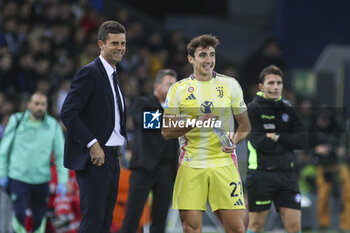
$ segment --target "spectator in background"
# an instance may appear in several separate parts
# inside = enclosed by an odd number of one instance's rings
[[[49,76],[51,64],[49,55],[41,54],[36,54],[34,58],[35,65],[33,66],[35,74],[37,80],[46,79],[47,81]]]
[[[22,34],[17,30],[18,22],[17,24],[18,19],[14,16],[8,16],[10,17],[6,17],[2,18],[0,34],[0,37],[3,37],[5,40],[11,53],[15,54],[15,55],[19,54],[21,46],[24,41],[25,37],[26,36]]]
[[[84,29],[85,34],[92,34],[93,31],[98,29],[100,24],[103,22],[102,18],[95,9],[91,7],[87,7],[84,12],[85,12],[81,19],[80,24]]]
[[[11,115],[14,111],[14,109],[15,107],[13,102],[8,99],[4,93],[0,92],[0,140],[4,134],[5,128]]]
[[[118,9],[115,13],[114,18],[115,16],[116,20],[121,23],[127,27],[128,27],[128,23],[130,22],[130,16],[129,11],[125,8],[122,8]]]
[[[246,184],[248,193],[249,209],[249,222],[247,233],[259,233],[263,231],[270,207],[273,202],[282,219],[286,231],[290,233],[301,232],[301,199],[295,170],[296,156],[293,151],[295,149],[302,149],[305,143],[306,137],[305,130],[301,121],[292,106],[282,99],[283,81],[283,73],[278,67],[271,65],[262,70],[258,80],[259,91],[253,101],[248,104],[248,110],[252,131],[248,138],[247,146],[249,151],[248,164],[248,170]]]
[[[156,76],[153,85],[153,94],[147,96],[135,98],[131,106],[131,112],[134,124],[134,144],[132,148],[132,156],[129,167],[132,171],[130,178],[130,186],[124,221],[120,232],[125,233],[136,232],[139,224],[140,217],[149,194],[152,190],[153,201],[152,199],[152,221],[150,233],[161,233],[165,232],[165,228],[168,210],[170,205],[172,189],[176,173],[178,150],[177,139],[167,140],[163,139],[160,131],[145,131],[143,128],[143,111],[156,111],[163,112],[163,108],[168,90],[172,84],[176,82],[177,76],[175,70],[165,69],[161,69]]]
[[[37,80],[33,67],[34,67],[34,61],[33,56],[31,52],[24,52],[19,58],[18,68],[17,66],[16,69],[16,77],[14,77],[16,81],[16,90],[19,92],[29,93],[33,93],[35,91]]]
[[[32,95],[28,105],[28,110],[23,113],[16,113],[12,115],[6,128],[0,147],[0,184],[4,189],[8,188],[13,204],[15,213],[12,223],[15,232],[26,232],[25,227],[26,209],[31,207],[33,215],[33,232],[44,233],[46,222],[47,199],[49,195],[49,183],[51,175],[51,155],[53,150],[58,173],[58,181],[57,192],[63,197],[66,192],[66,185],[68,178],[68,171],[63,166],[63,150],[64,140],[62,128],[58,122],[46,113],[47,107],[47,98],[44,94],[37,92]]]
[[[13,57],[11,53],[9,52],[5,52],[7,53],[0,54],[0,91],[2,91],[8,95],[11,95],[13,98],[15,95],[15,90],[16,92],[15,86],[16,86],[14,77],[15,75],[14,65],[13,61]]]
[[[240,74],[243,90],[249,100],[248,101],[252,100],[258,90],[256,83],[256,77],[259,77],[260,72],[266,67],[270,65],[275,65],[283,71],[287,68],[287,63],[283,55],[282,51],[282,47],[278,39],[272,37],[266,39],[263,44],[260,48],[249,55],[244,62]]]
[[[346,133],[337,121],[336,117],[339,116],[339,112],[323,105],[316,110],[314,119],[311,124],[309,135],[309,150],[316,158],[316,178],[318,202],[317,203],[317,210],[318,222],[321,230],[328,230],[331,224],[330,209],[330,198],[332,194],[339,194],[339,188],[341,189],[342,205],[343,206],[340,217],[339,222],[340,229],[345,232],[350,232],[350,176],[349,167],[345,160],[345,148],[347,137]]]
[[[14,1],[8,1],[0,2],[0,14],[3,20],[0,21],[0,55],[3,65],[0,69],[0,76],[4,70],[6,74],[5,83],[3,78],[0,78],[1,88],[7,96],[12,97],[26,93],[30,95],[36,90],[38,81],[40,87],[48,82],[42,82],[42,78],[38,78],[40,72],[47,73],[46,62],[39,62],[41,57],[50,57],[49,74],[43,79],[49,79],[50,87],[49,102],[54,101],[51,95],[56,93],[65,79],[71,79],[78,68],[92,61],[99,54],[95,37],[99,23],[104,20],[104,16],[91,7],[90,2],[85,0],[73,1],[54,1],[50,2],[25,0],[20,2]],[[137,77],[139,86],[136,95],[147,95],[151,93],[154,74],[164,67],[170,67],[177,71],[183,77],[187,76],[192,72],[192,68],[185,59],[186,47],[182,33],[178,30],[169,37],[161,30],[155,29],[150,24],[139,19],[137,13],[131,12],[126,8],[118,8],[114,16],[124,22],[128,30],[129,51],[118,66],[120,76]],[[125,85],[126,80],[121,79],[121,86]],[[129,97],[126,97],[126,105],[129,101]],[[8,41],[8,37],[14,40]],[[21,51],[19,55],[17,50]]]

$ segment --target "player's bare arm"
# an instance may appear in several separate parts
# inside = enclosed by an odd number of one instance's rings
[[[248,111],[246,111],[239,114],[235,115],[235,118],[238,124],[238,127],[233,139],[234,144],[236,145],[241,141],[248,136],[251,130],[251,127],[248,115]]]

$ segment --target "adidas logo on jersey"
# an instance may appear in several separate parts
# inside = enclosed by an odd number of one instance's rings
[[[193,93],[189,95],[185,100],[195,100],[196,99],[194,95],[193,94]]]
[[[234,205],[235,206],[243,205],[243,203],[240,198]]]

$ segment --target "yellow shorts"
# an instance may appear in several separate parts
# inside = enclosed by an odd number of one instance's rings
[[[199,210],[206,211],[207,201],[209,201],[212,211],[215,211],[219,209],[245,209],[242,183],[237,169],[234,164],[222,167],[201,169],[199,168],[193,168],[182,166],[180,166],[177,174],[173,194],[173,203],[172,205],[173,209],[188,210]]]

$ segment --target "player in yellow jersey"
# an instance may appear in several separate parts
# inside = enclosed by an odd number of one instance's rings
[[[181,153],[180,158],[180,164],[175,183],[173,195],[173,209],[179,209],[184,233],[202,232],[202,214],[206,209],[206,204],[208,200],[213,211],[219,211],[225,228],[226,232],[244,233],[244,212],[245,208],[242,185],[236,161],[235,145],[247,136],[251,128],[241,88],[237,81],[233,78],[218,74],[213,71],[215,64],[215,48],[220,42],[215,36],[206,34],[195,38],[187,45],[188,55],[188,61],[192,64],[194,72],[191,76],[175,83],[169,90],[163,119],[162,134],[166,139],[179,137]],[[221,122],[233,145],[229,146],[222,146],[212,127],[218,122]],[[234,133],[234,118],[239,126]]]

